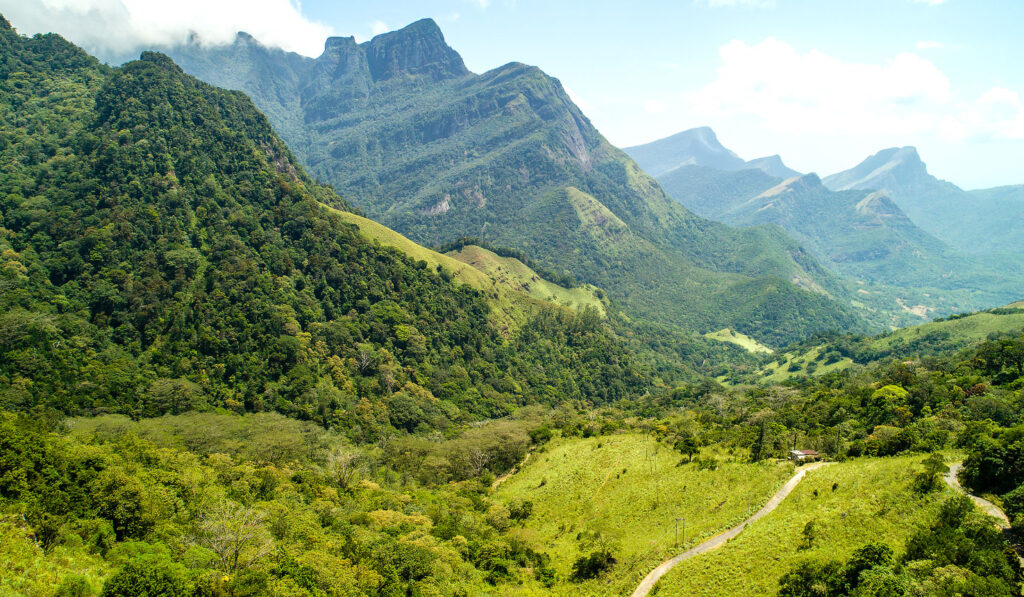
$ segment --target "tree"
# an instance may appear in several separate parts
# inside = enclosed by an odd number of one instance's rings
[[[937,489],[940,483],[939,476],[949,471],[949,467],[945,464],[943,456],[938,453],[933,453],[920,462],[925,467],[923,471],[919,472],[915,475],[915,489],[922,493],[928,493]]]
[[[196,541],[210,549],[219,556],[222,569],[229,572],[250,567],[273,551],[273,540],[263,524],[265,517],[264,513],[251,507],[241,505],[231,500],[220,499],[215,501],[203,511],[197,523]]]
[[[814,520],[809,520],[805,525],[802,531],[803,540],[799,548],[802,549],[809,549],[814,546],[814,542],[817,540],[819,533],[817,526]]]
[[[810,561],[804,561],[793,570],[789,571],[780,578],[780,589],[778,593],[778,597],[840,597],[843,593],[844,582],[842,565],[838,562],[829,562],[821,564]]]
[[[362,462],[361,454],[352,448],[341,446],[337,446],[328,454],[326,465],[328,472],[342,490],[347,488],[357,475]]]
[[[105,581],[100,597],[184,597],[191,594],[191,590],[186,579],[184,567],[163,558],[159,559],[146,557],[130,561]]]
[[[673,447],[682,454],[686,456],[688,461],[692,461],[693,456],[700,453],[700,450],[696,440],[693,436],[686,436],[681,439],[676,441]]]
[[[595,578],[607,570],[614,566],[617,561],[608,549],[603,549],[581,557],[574,562],[571,579],[578,582],[584,580]]]

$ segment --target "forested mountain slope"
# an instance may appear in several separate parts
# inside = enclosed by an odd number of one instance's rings
[[[643,393],[651,382],[595,311],[576,313],[536,301],[511,338],[492,322],[494,305],[482,291],[454,282],[451,273],[370,241],[325,204],[344,207],[344,202],[328,189],[312,182],[246,95],[217,89],[184,74],[167,56],[151,53],[118,69],[109,69],[57,35],[22,38],[4,22],[0,34],[0,223],[0,405],[16,409],[45,405],[70,413],[123,412],[141,416],[219,407],[242,411],[276,410],[371,439],[381,428],[435,429],[473,418],[500,416],[519,404],[566,399],[606,402]]]
[[[860,325],[857,316],[836,297],[843,288],[797,244],[776,229],[737,230],[698,218],[672,200],[623,153],[606,142],[568,97],[559,83],[536,68],[514,62],[480,75],[469,73],[432,20],[424,20],[358,45],[350,38],[330,38],[320,58],[306,59],[263,46],[241,34],[233,45],[211,49],[195,45],[169,50],[185,69],[202,79],[249,92],[314,176],[326,181],[372,217],[423,244],[440,244],[467,235],[525,252],[546,268],[567,272],[607,290],[631,317],[703,331],[732,327],[776,345],[816,330]]]

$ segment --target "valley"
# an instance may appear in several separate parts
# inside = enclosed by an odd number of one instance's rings
[[[913,146],[885,149],[853,168],[828,176],[795,171],[777,154],[745,161],[706,125],[619,150],[583,112],[604,118],[617,99],[591,104],[541,68],[514,61],[472,72],[487,53],[460,55],[445,38],[469,40],[458,15],[414,20],[394,32],[375,20],[371,37],[338,36],[328,26],[303,33],[325,40],[316,58],[276,44],[304,8],[288,2],[269,28],[214,33],[178,6],[187,36],[143,36],[141,13],[99,53],[62,33],[116,15],[97,5],[10,7],[17,23],[0,16],[0,560],[0,595],[41,597],[254,597],[635,595],[922,596],[1008,597],[1024,591],[1019,529],[1024,525],[1024,307],[1018,246],[1020,186],[968,191],[931,175]],[[34,11],[57,11],[52,33],[22,34]],[[737,40],[719,53],[726,62],[744,53]],[[696,3],[678,11],[734,10]],[[645,111],[669,110],[651,99]]]

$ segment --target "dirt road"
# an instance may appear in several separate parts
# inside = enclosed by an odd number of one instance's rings
[[[662,563],[648,574],[632,594],[632,597],[645,597],[661,577],[681,562],[719,547],[742,532],[746,526],[758,520],[774,510],[792,491],[808,472],[830,463],[814,463],[803,467],[794,474],[759,511],[740,524]]]
[[[1008,517],[1001,509],[992,502],[968,493],[960,484],[957,477],[963,463],[959,462],[952,465],[949,470],[944,476],[945,482],[953,489],[966,495],[984,512],[990,516],[997,519],[997,526],[1004,530],[1009,529],[1011,525]]]

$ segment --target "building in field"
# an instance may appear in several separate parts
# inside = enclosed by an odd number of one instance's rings
[[[795,449],[790,451],[790,460],[798,464],[808,462],[818,461],[822,459],[823,455],[813,450],[797,450]]]

